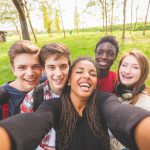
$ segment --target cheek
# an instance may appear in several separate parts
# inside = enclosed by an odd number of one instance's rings
[[[136,73],[135,71],[135,75],[137,79],[138,80],[139,80],[141,75],[141,71],[137,71]]]

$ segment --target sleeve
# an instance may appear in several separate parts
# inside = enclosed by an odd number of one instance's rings
[[[4,120],[0,122],[0,126],[6,129],[7,131],[10,136],[12,143],[12,149],[15,150],[28,150],[35,149],[41,141],[51,128],[53,126],[57,125],[59,118],[59,109],[58,111],[55,105],[53,105],[53,101],[44,101],[39,108],[35,113],[27,113],[19,114]]]
[[[102,111],[104,118],[108,125],[108,127],[116,138],[124,145],[130,149],[135,150],[137,149],[134,139],[134,129],[139,122],[144,118],[148,116],[150,116],[150,112],[140,108],[136,107],[132,105],[126,104],[121,104],[118,100],[116,96],[112,94],[105,93],[105,94],[102,95],[102,94],[98,96],[98,98],[100,101],[100,108]]]
[[[33,112],[33,96],[34,90],[32,90],[28,93],[27,93],[21,105],[20,104],[20,109],[21,113],[29,112]]]

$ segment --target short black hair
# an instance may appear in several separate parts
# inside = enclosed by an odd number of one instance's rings
[[[117,41],[115,36],[105,36],[101,38],[97,43],[95,48],[95,52],[96,52],[99,45],[103,43],[108,42],[112,44],[116,49],[116,57],[118,54],[119,50],[119,46],[118,41]]]

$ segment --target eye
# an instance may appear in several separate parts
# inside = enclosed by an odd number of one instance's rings
[[[54,70],[55,68],[55,66],[51,65],[47,67],[49,70]]]
[[[17,69],[22,70],[26,69],[26,66],[18,66]]]
[[[97,50],[97,55],[101,55],[105,52],[101,50],[100,50],[98,52]]]
[[[76,72],[78,74],[82,74],[83,72],[83,70],[81,69],[77,69]]]
[[[90,75],[94,77],[98,76],[96,75],[98,74],[94,71],[90,72]]]
[[[111,51],[110,51],[106,53],[108,54],[106,55],[112,56],[116,55]]]
[[[121,67],[126,67],[128,65],[124,64],[121,64]]]
[[[65,64],[63,64],[63,66],[62,64],[60,68],[63,70],[64,70],[69,66]]]
[[[34,69],[38,69],[41,68],[41,65],[34,65],[33,67]]]
[[[76,71],[77,74],[81,74],[83,72],[81,71]]]
[[[134,66],[133,69],[137,69],[136,70],[141,68],[137,67],[139,66]]]

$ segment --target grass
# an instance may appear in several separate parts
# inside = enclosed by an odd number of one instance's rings
[[[50,37],[46,34],[39,34],[37,35],[38,43],[34,43],[38,46],[41,47],[45,44],[51,42],[57,42],[65,44],[71,51],[71,58],[73,61],[76,57],[81,56],[90,56],[94,58],[94,49],[97,42],[104,34],[103,32],[85,32],[83,33],[78,33],[80,34],[75,33],[71,34],[67,33],[67,37],[63,39],[63,34],[59,35],[59,36],[55,34],[54,33],[52,38]],[[120,56],[124,53],[130,50],[135,48],[138,49],[144,53],[150,60],[150,31],[146,31],[146,36],[142,36],[142,31],[139,31],[133,32],[130,34],[127,30],[126,34],[126,38],[123,42],[121,39],[121,31],[116,31],[114,32],[109,34],[116,36],[118,41],[119,41],[120,47],[120,51],[115,63],[114,64],[112,68],[112,70],[117,70],[117,66]],[[11,71],[7,54],[9,47],[19,38],[15,35],[7,37],[7,42],[3,43],[0,43],[0,85],[1,85],[6,82],[14,79],[14,77]],[[150,87],[150,77],[147,82],[147,83]]]

